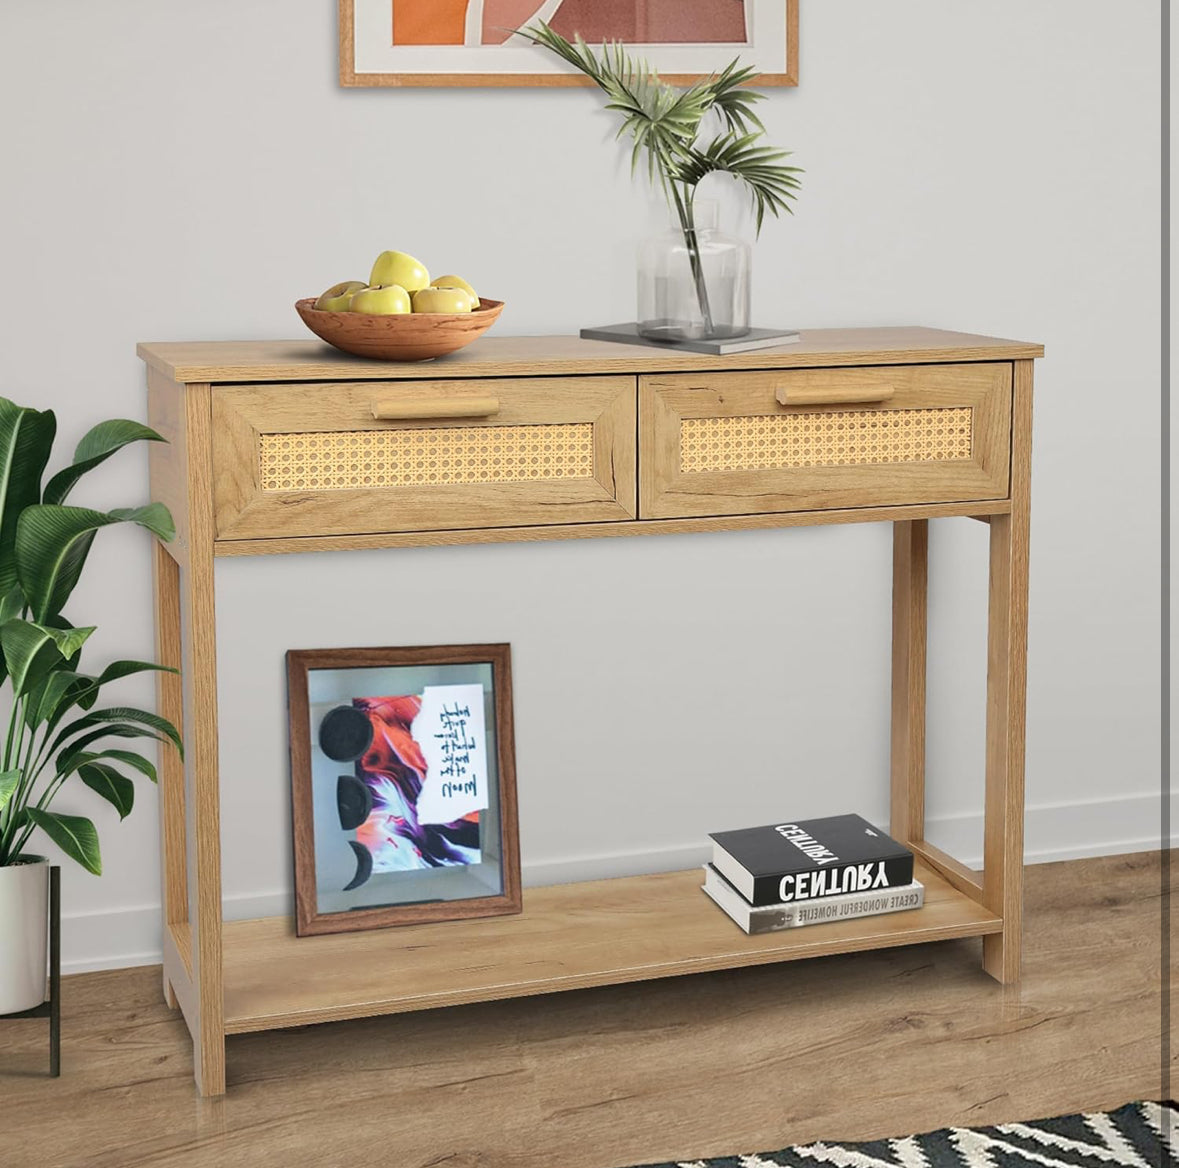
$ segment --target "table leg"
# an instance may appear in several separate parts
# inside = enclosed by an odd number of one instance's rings
[[[984,937],[983,968],[1000,982],[1009,983],[1019,980],[1021,955],[1023,850],[1024,846],[1024,777],[1028,585],[1032,364],[1015,361],[1011,482],[1012,513],[993,516],[990,526],[990,559],[986,741],[986,761],[983,894],[984,904],[1003,918],[1003,932]]]
[[[924,837],[927,602],[928,520],[918,520],[893,523],[893,592],[890,834],[902,844],[920,840]]]
[[[206,1096],[223,1095],[226,1086],[222,949],[222,915],[214,567],[214,538],[211,391],[208,384],[189,384],[184,391],[187,519],[188,546],[181,575],[184,665],[181,677],[185,712],[185,749],[191,799],[186,811],[192,822],[192,888],[191,935],[192,981],[187,1020],[193,1037],[195,1073],[199,1093]]]
[[[159,786],[162,886],[162,925],[166,935],[174,924],[187,922],[189,917],[188,895],[184,764],[178,753],[168,746],[159,751]],[[164,545],[157,541],[153,552],[157,662],[180,670],[182,662],[182,640],[179,566]],[[158,673],[157,678],[157,699],[160,714],[172,722],[184,737],[182,681],[178,674]],[[165,963],[163,970],[163,989],[165,1001],[170,1008],[178,1008],[178,1000]]]

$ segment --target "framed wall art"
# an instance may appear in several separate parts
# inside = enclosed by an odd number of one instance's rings
[[[299,936],[520,912],[521,902],[509,645],[491,645],[291,651],[287,653],[297,932]]]
[[[687,84],[723,68],[735,57],[759,70],[758,85],[794,86],[798,77],[798,0],[339,0],[339,53],[341,85],[351,87],[390,86],[576,86],[590,83],[550,54],[512,32],[543,19],[568,39],[579,33],[592,45],[622,40],[664,77],[675,84]]]

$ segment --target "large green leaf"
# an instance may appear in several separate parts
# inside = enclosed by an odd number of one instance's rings
[[[91,742],[107,736],[147,738],[160,742],[164,740],[138,727],[127,725],[117,725],[97,730],[85,735],[58,754],[55,769],[57,776],[63,779],[76,772],[83,766],[97,760],[101,760],[112,754],[111,750],[105,749],[94,752],[84,750]]]
[[[134,782],[104,763],[90,762],[79,767],[78,773],[83,783],[89,787],[114,806],[120,815],[120,819],[125,819],[132,809],[134,802]]]
[[[157,672],[178,673],[178,669],[153,663],[130,660],[121,660],[110,663],[98,677],[94,678],[92,687],[80,696],[79,705],[84,709],[89,709],[97,699],[100,689],[109,682],[139,673],[152,671]]]
[[[47,628],[36,623],[14,618],[0,627],[0,646],[16,695],[22,696],[34,689],[51,670],[63,665],[81,646],[94,629],[62,630]]]
[[[102,752],[98,757],[103,758],[108,757],[124,763],[139,771],[153,783],[157,782],[157,773],[156,768],[150,760],[134,752],[117,749],[109,749]]]
[[[7,670],[11,677],[14,693],[19,696],[32,689],[54,666],[65,663],[52,637],[41,626],[15,618],[0,627],[0,646]]]
[[[89,683],[93,680],[87,676],[62,667],[51,672],[29,693],[25,708],[25,723],[33,729],[47,722],[47,729],[51,730],[72,705],[76,704]]]
[[[0,865],[10,864],[23,847],[23,841],[28,825],[26,808],[17,806],[19,792],[13,796],[9,808],[5,814],[9,816],[5,831],[0,834]]]
[[[59,775],[65,775],[93,762],[111,759],[121,762],[134,768],[154,783],[157,782],[157,774],[155,766],[146,758],[134,752],[117,749],[105,749],[98,752],[75,752],[71,750],[68,763],[58,770]]]
[[[171,741],[183,758],[183,747],[178,731],[169,721],[157,715],[131,708],[122,707],[95,711],[72,722],[59,732],[50,749],[51,754],[62,749],[58,761],[59,768],[64,766],[86,746],[105,736],[150,738],[160,742]]]
[[[14,582],[7,592],[0,596],[0,626],[8,621],[22,616],[26,605],[24,595],[18,583]]]
[[[165,441],[158,433],[138,422],[120,419],[100,422],[84,436],[75,450],[73,463],[52,477],[46,485],[42,499],[45,504],[62,504],[73,487],[82,476],[128,444],[137,441]]]
[[[0,773],[0,812],[5,808],[13,796],[20,784],[22,772],[18,769]]]
[[[64,853],[84,866],[87,870],[96,875],[101,875],[102,867],[97,832],[92,821],[83,817],[63,815],[29,806],[26,810],[28,821],[41,828]]]
[[[79,578],[95,535],[100,528],[119,522],[132,522],[151,531],[163,540],[171,540],[176,532],[168,509],[157,502],[139,508],[115,510],[105,513],[85,508],[55,505],[26,506],[17,523],[15,554],[18,578],[37,622],[44,623],[59,614]]]
[[[6,399],[0,397],[0,593],[7,593],[17,581],[14,548],[19,517],[25,508],[39,501],[41,490],[41,478],[50,455],[56,431],[56,419],[51,411],[42,412],[18,406]]]
[[[113,681],[135,674],[143,672],[164,672],[176,674],[180,671],[175,668],[155,663],[132,660],[118,660],[107,665],[96,679],[96,683],[101,686]]]
[[[64,660],[70,661],[76,657],[85,643],[96,630],[96,626],[74,627],[75,626],[57,627],[47,626],[45,630],[53,639]]]
[[[71,773],[76,767],[78,755],[88,746],[106,737],[129,738],[143,738],[162,743],[166,741],[164,737],[142,727],[124,723],[115,723],[85,732],[58,754],[56,767],[59,774]],[[59,750],[60,737],[49,753]]]
[[[22,616],[25,608],[25,601],[23,593],[18,583],[13,583],[12,587],[0,597],[0,626],[15,618]],[[7,664],[0,651],[0,685],[8,676],[8,669]]]
[[[58,741],[63,741],[67,738],[90,727],[106,724],[137,723],[168,737],[183,757],[183,746],[179,733],[170,721],[156,714],[130,707],[114,707],[93,711],[77,720],[61,731]]]

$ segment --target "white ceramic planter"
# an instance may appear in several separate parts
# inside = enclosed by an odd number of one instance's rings
[[[28,856],[14,865],[0,866],[0,1015],[31,1009],[45,1001],[47,996],[47,967],[49,864],[45,857]]]

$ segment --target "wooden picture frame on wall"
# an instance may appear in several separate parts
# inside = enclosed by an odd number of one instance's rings
[[[666,81],[685,86],[723,68],[735,57],[759,70],[758,86],[797,86],[798,80],[799,0],[632,0],[635,12],[608,16],[594,0],[339,0],[339,79],[343,87],[563,87],[593,84],[546,50],[510,36],[510,31],[546,18],[563,36],[581,32],[592,45],[619,39],[635,49]]]
[[[296,915],[296,931],[299,936],[517,913],[522,910],[509,645],[483,645],[307,650],[287,652]]]

